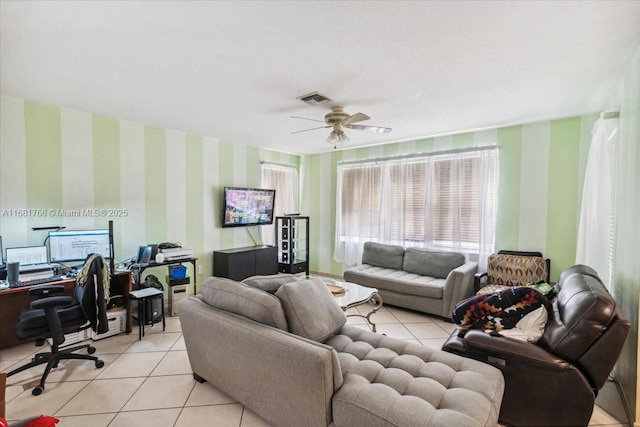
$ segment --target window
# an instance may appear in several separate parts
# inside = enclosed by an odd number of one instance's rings
[[[274,216],[280,216],[286,213],[293,213],[298,212],[298,188],[299,184],[297,167],[293,165],[288,165],[266,162],[261,163],[261,188],[276,189],[275,208]],[[261,226],[261,231],[262,243],[266,245],[271,245],[275,244],[274,225]]]
[[[352,265],[360,261],[363,245],[367,240],[401,245],[454,250],[472,255],[473,260],[480,254],[480,260],[492,251],[495,225],[498,167],[496,147],[480,147],[479,148],[422,155],[403,156],[373,161],[355,162],[344,162],[338,165],[338,182],[336,244],[335,259]]]

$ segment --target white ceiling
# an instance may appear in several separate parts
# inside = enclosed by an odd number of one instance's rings
[[[640,42],[640,1],[574,1],[570,2],[448,1],[252,1],[42,2],[0,1],[0,93],[219,139],[223,141],[301,154],[324,152],[333,149],[324,141],[330,130],[322,129],[294,135],[290,132],[322,124],[290,118],[292,114],[321,120],[331,105],[343,105],[348,113],[363,112],[371,117],[367,124],[394,128],[388,135],[347,129],[350,140],[347,148],[598,112],[611,107],[618,84]],[[295,98],[316,90],[334,101],[328,105],[308,106]]]

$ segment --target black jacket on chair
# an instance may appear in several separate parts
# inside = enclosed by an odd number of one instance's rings
[[[109,281],[108,273],[106,273],[106,262],[102,256],[93,254],[87,257],[85,264],[78,278],[78,282],[74,291],[76,301],[83,301],[85,297],[96,301],[95,305],[82,304],[82,308],[94,331],[99,334],[105,333],[109,331],[106,303],[107,305],[108,290],[101,286],[97,286],[96,280],[102,281],[104,280]],[[106,278],[102,276],[106,274]],[[81,278],[85,278],[84,282]]]

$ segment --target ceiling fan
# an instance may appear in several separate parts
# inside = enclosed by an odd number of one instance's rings
[[[324,116],[324,121],[302,117],[294,116],[290,116],[293,118],[327,123],[324,126],[297,131],[292,132],[292,134],[313,130],[327,128],[333,128],[333,129],[326,141],[335,148],[339,145],[346,144],[349,140],[348,136],[345,134],[343,128],[362,130],[379,133],[388,133],[393,129],[385,127],[360,125],[355,123],[371,119],[370,117],[362,113],[358,113],[351,115],[345,112],[342,106],[334,106],[329,113]]]

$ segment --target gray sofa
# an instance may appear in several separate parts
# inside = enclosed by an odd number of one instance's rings
[[[274,294],[238,282],[216,277],[207,279],[202,286],[202,294],[179,301],[178,310],[189,360],[196,380],[209,382],[243,404],[275,426],[399,427],[408,426],[496,426],[505,383],[498,369],[480,362],[346,325],[346,317],[322,282],[316,279],[284,283]]]
[[[398,246],[367,242],[364,246],[362,264],[348,269],[344,273],[345,281],[359,284],[365,286],[377,288],[385,304],[390,304],[444,317],[449,319],[456,304],[472,295],[474,276],[477,270],[477,263],[466,260],[463,254],[452,252],[438,251],[420,248],[405,248]]]

